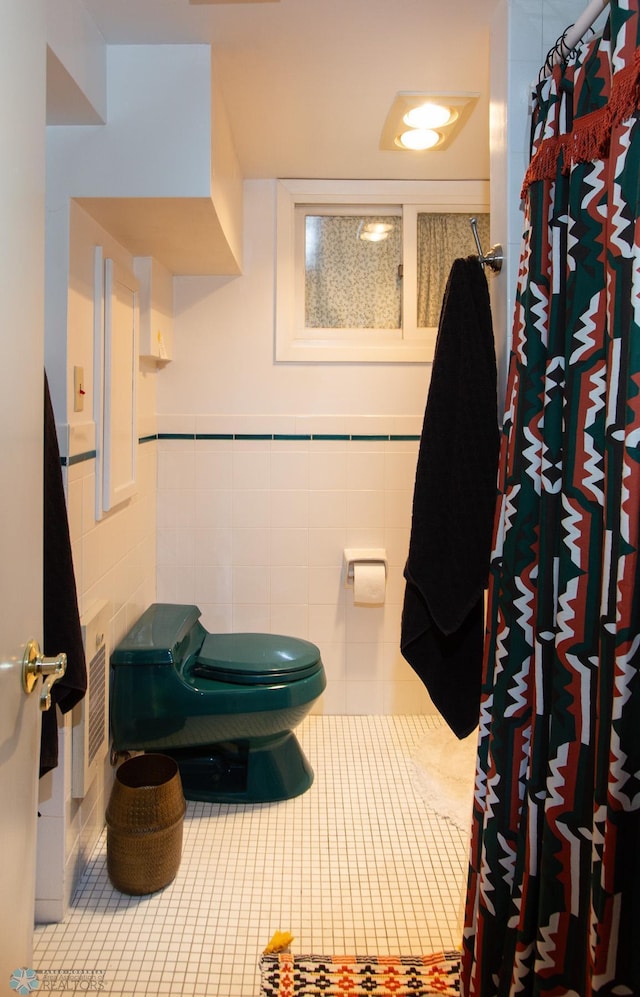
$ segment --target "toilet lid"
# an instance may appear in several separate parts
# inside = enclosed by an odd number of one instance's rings
[[[196,661],[196,668],[199,676],[239,684],[270,684],[282,681],[295,681],[313,675],[321,666],[320,651],[314,644],[302,639],[270,634],[238,633],[234,634],[207,634]]]

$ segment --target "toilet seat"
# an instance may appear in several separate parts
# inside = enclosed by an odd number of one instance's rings
[[[298,681],[316,673],[322,666],[317,647],[306,640],[278,635],[245,633],[228,634],[207,634],[190,673],[194,675],[216,681],[247,685],[269,684]]]

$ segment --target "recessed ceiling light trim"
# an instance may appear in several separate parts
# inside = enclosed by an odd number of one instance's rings
[[[405,151],[439,151],[448,147],[455,137],[472,111],[479,97],[478,92],[461,92],[455,93],[415,91],[404,91],[397,93],[381,133],[380,148],[384,150]],[[438,133],[439,139],[429,147],[410,145],[411,139],[403,140],[402,135],[407,132],[407,124],[411,126],[430,129]],[[439,108],[440,122],[429,124],[427,116],[430,108]]]

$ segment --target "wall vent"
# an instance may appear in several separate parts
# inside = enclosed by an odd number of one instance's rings
[[[108,751],[108,682],[110,607],[106,601],[94,605],[81,621],[87,668],[87,693],[83,700],[74,707],[72,733],[72,797],[80,799],[85,797],[96,774]]]

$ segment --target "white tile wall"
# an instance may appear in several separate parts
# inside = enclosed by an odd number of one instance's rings
[[[68,512],[80,613],[97,601],[107,599],[112,609],[110,640],[114,646],[155,596],[155,564],[156,560],[155,521],[156,442],[139,446],[138,469],[139,490],[134,498],[97,524],[94,517],[94,460],[72,465],[68,471]],[[104,812],[112,776],[108,759],[83,800],[74,800],[71,793],[72,715],[68,713],[61,721],[59,736],[59,767],[40,780],[38,845],[36,921],[61,920],[69,904],[77,879],[104,825]]]
[[[329,713],[421,713],[433,711],[425,689],[399,653],[401,607],[404,596],[403,568],[407,555],[417,448],[417,441],[356,439],[214,440],[162,438],[158,444],[158,601],[194,602],[201,608],[203,626],[212,631],[256,630],[302,637],[319,644],[328,677],[328,689],[317,709]],[[351,588],[344,587],[343,551],[348,546],[385,547],[390,561],[384,607],[354,606]],[[342,433],[369,435],[385,429],[387,437],[398,432],[394,421],[344,418],[341,422]],[[273,421],[268,417],[252,419],[254,434],[273,434]],[[229,417],[207,421],[208,433],[233,424]],[[335,433],[335,419],[324,425],[316,418],[315,432]],[[167,425],[184,425],[184,420],[166,420]]]

